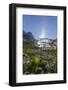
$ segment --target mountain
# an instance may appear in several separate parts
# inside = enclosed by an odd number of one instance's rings
[[[45,38],[40,38],[37,42],[37,47],[40,47],[41,49],[41,47],[48,50],[56,49],[57,47],[57,39],[53,39]]]
[[[31,32],[27,32],[23,31],[23,39],[26,40],[32,41],[35,40],[33,34]]]
[[[27,32],[23,31],[23,48],[26,49],[32,49],[30,48],[35,49],[36,48],[35,44],[35,40],[33,34],[31,32]]]

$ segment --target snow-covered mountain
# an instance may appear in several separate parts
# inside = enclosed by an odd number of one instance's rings
[[[43,38],[39,38],[41,39],[37,40],[37,47],[38,47],[48,50],[49,49],[50,50],[58,48],[57,47],[57,39],[53,39]]]

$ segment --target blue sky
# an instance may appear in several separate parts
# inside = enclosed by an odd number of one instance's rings
[[[23,30],[26,32],[31,32],[33,34],[34,38],[39,39],[39,38],[43,38],[56,39],[57,37],[57,16],[40,16],[28,15],[24,15],[23,17],[23,21],[24,25],[23,23],[24,27]]]

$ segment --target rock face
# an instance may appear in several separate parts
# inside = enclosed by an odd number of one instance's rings
[[[32,33],[31,32],[27,32],[23,31],[23,38],[24,40],[28,40],[33,41],[34,39],[34,37]]]
[[[28,42],[29,46],[31,43],[31,46],[35,46],[39,48],[41,48],[45,50],[54,50],[52,49],[56,50],[57,48],[57,39],[53,39],[45,38],[40,38],[39,40],[35,40],[35,39],[32,33],[31,32],[27,32],[23,31],[23,40],[25,45],[27,45],[25,43]]]
[[[54,39],[42,38],[40,38],[37,42],[37,46],[44,49],[49,50],[56,49],[57,47],[57,39],[52,40]]]

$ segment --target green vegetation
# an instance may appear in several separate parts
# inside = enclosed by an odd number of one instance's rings
[[[27,42],[24,42],[23,49],[23,74],[27,75],[28,74],[42,74],[53,73],[57,73],[57,50],[43,50],[40,48],[35,46],[35,43],[31,41]]]

